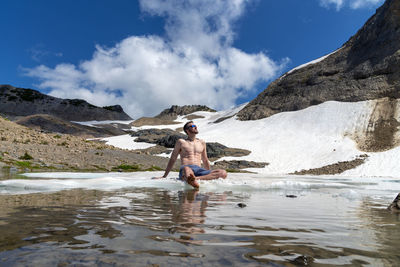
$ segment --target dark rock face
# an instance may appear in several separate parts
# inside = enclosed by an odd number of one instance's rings
[[[258,162],[242,160],[233,160],[229,161],[223,160],[222,161],[218,161],[214,163],[214,167],[217,168],[228,169],[232,169],[236,170],[238,169],[253,168],[262,168],[268,165],[268,163],[262,162]]]
[[[343,173],[343,172],[348,170],[353,169],[363,164],[368,157],[367,153],[359,156],[353,160],[349,161],[343,161],[328,165],[318,168],[305,170],[297,171],[290,174],[299,175],[333,175]]]
[[[253,120],[265,118],[279,112],[299,110],[331,100],[349,102],[369,100],[386,97],[393,98],[400,98],[400,0],[387,0],[356,34],[338,50],[317,63],[311,64],[291,71],[273,82],[256,98],[238,113],[238,119],[243,120]]]
[[[213,161],[224,156],[230,156],[239,157],[248,155],[252,152],[247,150],[235,148],[230,148],[216,142],[209,142],[211,143],[206,143],[206,145],[207,155],[210,160]]]
[[[182,106],[173,105],[171,108],[163,110],[161,113],[154,117],[159,119],[168,120],[174,120],[176,119],[178,115],[187,115],[197,111],[203,111],[216,112],[216,111],[206,106],[202,105],[188,105]]]
[[[120,128],[121,126],[104,125],[100,128],[101,127],[95,127],[97,128],[82,125],[63,120],[59,118],[44,114],[40,114],[23,117],[15,122],[19,124],[31,128],[45,132],[59,133],[66,134],[70,134],[75,136],[96,137],[112,136],[126,134],[124,130]]]
[[[174,148],[176,141],[181,138],[185,138],[186,136],[184,135],[169,129],[144,129],[146,130],[141,130],[131,133],[131,136],[136,137],[137,137],[136,142],[143,142],[155,144],[169,148]]]
[[[169,154],[173,151],[163,146],[157,145],[156,146],[147,148],[145,149],[139,149],[135,150],[135,153],[140,154],[154,155],[158,155],[164,153]]]
[[[396,212],[400,212],[400,193],[399,193],[392,203],[390,205],[388,208],[390,210]]]
[[[92,105],[85,101],[80,99],[61,99],[43,94],[35,90],[29,89],[18,88],[8,85],[0,85],[0,112],[11,117],[16,117],[33,115],[38,114],[46,114],[60,118],[64,120],[71,121],[109,120],[132,120],[123,110],[121,106],[117,105],[115,106],[99,107]]]

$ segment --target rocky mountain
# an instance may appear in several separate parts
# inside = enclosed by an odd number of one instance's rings
[[[178,124],[180,123],[175,121],[179,115],[188,115],[190,116],[186,116],[186,120],[192,120],[198,118],[202,118],[201,116],[195,115],[189,115],[190,114],[199,111],[217,112],[215,110],[208,107],[204,105],[187,105],[181,106],[173,105],[169,108],[165,109],[159,114],[154,117],[142,117],[138,119],[131,123],[131,126],[138,127],[146,125],[161,125]]]
[[[255,120],[267,117],[280,112],[300,110],[321,103],[332,100],[344,102],[352,102],[377,99],[381,98],[396,99],[400,98],[400,0],[387,0],[355,35],[348,40],[340,49],[320,59],[298,67],[292,70],[273,82],[259,95],[238,113],[238,119],[243,120]]]
[[[30,115],[41,114],[47,114],[64,120],[71,121],[111,120],[132,120],[123,110],[121,106],[117,105],[113,106],[99,107],[92,105],[85,101],[80,99],[62,99],[46,95],[35,90],[29,89],[18,88],[8,85],[0,85],[0,113],[3,114],[12,119]]]
[[[188,105],[180,106],[174,105],[169,108],[164,110],[159,114],[155,117],[155,118],[167,120],[174,120],[176,119],[178,115],[185,115],[193,113],[197,111],[203,111],[216,112],[216,111],[206,106],[202,105]]]

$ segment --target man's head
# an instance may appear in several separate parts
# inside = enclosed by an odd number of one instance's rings
[[[185,124],[183,128],[184,132],[188,135],[191,133],[197,134],[198,133],[197,126],[192,122],[194,121],[190,121],[186,123]]]

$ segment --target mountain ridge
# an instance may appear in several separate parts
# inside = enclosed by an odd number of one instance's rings
[[[400,99],[400,0],[387,0],[353,37],[349,39],[341,48],[323,58],[319,62],[306,64],[293,69],[274,81],[261,93],[241,110],[236,117],[241,120],[255,120],[265,118],[277,113],[287,111],[295,111],[328,101],[336,101],[351,102],[377,99],[385,97]]]
[[[4,114],[12,118],[18,119],[18,117],[39,114],[47,114],[64,120],[71,121],[111,120],[131,120],[132,118],[124,112],[121,106],[117,105],[114,106],[98,107],[87,102],[81,99],[64,99],[58,98],[41,93],[39,91],[31,89],[20,88],[9,85],[0,85],[0,113]]]

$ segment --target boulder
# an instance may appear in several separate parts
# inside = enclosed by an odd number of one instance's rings
[[[262,168],[268,165],[270,163],[262,162],[258,162],[242,160],[233,160],[229,161],[223,160],[222,161],[218,161],[213,164],[214,168],[229,169],[233,170],[237,170],[249,168]]]
[[[400,212],[400,193],[399,193],[394,200],[389,206],[388,209],[391,210],[389,211]]]
[[[243,149],[235,148],[230,148],[216,142],[209,142],[211,143],[206,143],[207,155],[210,160],[210,161],[214,161],[219,158],[226,156],[239,157],[248,155],[252,152],[251,151]]]
[[[169,148],[173,148],[175,145],[176,141],[180,138],[185,138],[186,136],[175,131],[168,129],[143,129],[145,130],[141,130],[131,133],[131,136],[136,137],[138,138],[134,140],[137,142],[144,142],[149,143],[156,144]]]

